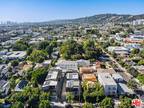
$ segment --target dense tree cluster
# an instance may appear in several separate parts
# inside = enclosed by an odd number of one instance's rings
[[[98,83],[95,83],[95,85],[91,87],[90,87],[86,81],[85,82],[84,81],[82,85],[83,89],[83,97],[85,102],[97,102],[95,101],[100,102],[104,97],[104,90],[102,86]]]
[[[133,80],[129,80],[127,84],[129,88],[130,87],[132,89],[137,89],[138,88],[137,84],[138,86],[137,82],[136,82]]]
[[[119,106],[117,107],[120,108],[133,108],[131,105],[131,99],[127,97],[121,97],[120,100],[121,102]]]
[[[143,74],[139,74],[137,77],[137,78],[140,82],[140,83],[144,84],[144,75]]]
[[[95,41],[91,40],[85,40],[84,42],[80,43],[77,42],[73,40],[68,40],[67,42],[63,43],[63,44],[60,49],[60,51],[62,55],[62,57],[66,59],[70,59],[74,60],[83,58],[93,60],[97,59],[97,58],[102,52],[100,48],[96,48]]]
[[[23,51],[27,50],[28,46],[29,47],[27,42],[23,41],[24,40],[20,40],[18,41],[13,45],[12,46],[13,50],[16,51]]]
[[[47,57],[48,55],[46,51],[42,50],[33,50],[33,51],[28,58],[28,60],[29,60],[36,63],[40,63],[44,61]]]
[[[18,60],[15,60],[11,61],[11,66],[16,67],[14,66],[18,66],[19,62]]]
[[[45,50],[50,56],[51,54],[52,53],[54,48],[57,47],[57,42],[54,40],[50,41],[43,41],[38,44],[37,48],[40,50]]]
[[[81,107],[84,108],[95,108],[93,104],[91,103],[85,102],[87,103],[83,103],[85,104]]]
[[[100,108],[113,108],[113,102],[111,98],[107,97],[105,98],[104,98],[100,104]]]
[[[47,69],[45,68],[39,68],[33,71],[31,71],[28,73],[32,83],[34,86],[37,86],[37,84],[42,84],[47,74]]]
[[[12,96],[6,100],[12,103],[12,108],[24,108],[24,106],[30,107],[33,108],[50,108],[49,95],[49,93],[42,92],[40,89],[36,88],[34,88],[28,87],[24,89],[24,91],[12,94]]]

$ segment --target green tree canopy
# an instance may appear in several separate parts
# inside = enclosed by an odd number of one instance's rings
[[[81,107],[84,108],[95,108],[92,103],[83,103],[85,104]]]
[[[22,40],[18,40],[20,41],[15,41],[17,42],[13,45],[12,46],[13,50],[18,51],[22,51],[27,50],[28,46],[29,47],[27,43],[28,42],[26,42]]]
[[[28,58],[28,60],[32,61],[33,62],[40,63],[44,61],[47,57],[47,55],[48,55],[46,51],[42,50],[33,50],[33,51]]]
[[[100,108],[113,108],[113,103],[111,98],[107,97],[105,98],[104,98],[100,104]]]
[[[119,106],[117,107],[120,108],[133,108],[131,105],[131,99],[127,97],[121,97],[120,102],[121,102]]]
[[[21,102],[16,102],[12,104],[11,108],[24,108],[24,104]]]
[[[69,103],[73,103],[72,102],[74,98],[74,96],[72,92],[67,92],[66,97],[66,98]]]

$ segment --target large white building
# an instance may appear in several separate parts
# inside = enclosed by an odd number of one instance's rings
[[[78,65],[76,61],[59,61],[56,65],[62,69],[65,70],[78,70]]]
[[[104,88],[104,91],[106,96],[111,95],[117,95],[117,85],[113,78],[112,77],[109,73],[98,73],[98,79],[100,83]]]
[[[129,49],[125,48],[127,47],[119,46],[110,46],[106,49],[108,49],[108,51],[112,53],[113,52],[119,55],[128,55],[129,53]]]
[[[61,74],[61,70],[55,68],[51,68],[48,73],[42,86],[42,88],[44,91],[48,91],[53,95],[49,96],[53,99],[57,100],[60,95],[60,87],[62,86],[61,83],[61,76],[62,78]]]

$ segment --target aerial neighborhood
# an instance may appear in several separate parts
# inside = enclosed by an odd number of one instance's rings
[[[137,99],[144,100],[144,23],[135,23],[139,20],[132,20],[134,21],[103,23],[91,23],[87,22],[81,23],[66,23],[60,24],[38,23],[14,24],[9,23],[4,25],[0,24],[0,108],[71,108],[134,108],[131,103],[133,99]]]

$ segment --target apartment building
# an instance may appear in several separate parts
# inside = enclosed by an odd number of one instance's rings
[[[98,79],[100,83],[104,88],[104,91],[106,96],[111,95],[117,95],[117,84],[109,73],[98,73]]]

